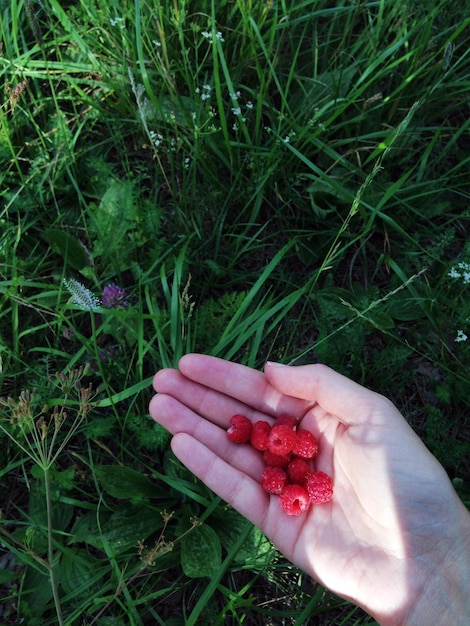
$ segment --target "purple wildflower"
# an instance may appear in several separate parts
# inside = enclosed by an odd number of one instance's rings
[[[101,300],[104,307],[110,309],[115,308],[119,308],[124,309],[128,307],[128,297],[126,291],[122,288],[115,284],[112,283],[104,287]]]

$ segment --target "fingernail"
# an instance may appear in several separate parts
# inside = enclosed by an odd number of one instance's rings
[[[284,364],[283,363],[267,361],[266,364],[267,365],[271,367],[289,367]]]

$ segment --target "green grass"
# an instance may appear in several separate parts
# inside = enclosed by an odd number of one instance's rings
[[[449,473],[466,502],[469,498],[469,341],[455,341],[459,330],[469,335],[470,288],[458,263],[470,263],[469,229],[470,169],[470,5],[437,0],[398,2],[256,1],[115,3],[0,0],[2,106],[0,112],[0,395],[12,398],[2,409],[0,425],[2,504],[0,527],[2,552],[14,554],[18,568],[1,570],[2,623],[63,624],[345,624],[372,623],[363,613],[314,584],[277,554],[264,538],[183,469],[168,450],[168,435],[147,416],[151,377],[161,367],[175,366],[181,355],[194,349],[261,368],[267,358],[291,362],[322,361],[393,399]],[[98,298],[111,282],[127,291],[129,306],[88,310],[74,300],[64,281],[77,280]],[[82,421],[83,400],[64,394],[61,376],[85,367],[83,383],[99,395]],[[200,543],[207,546],[206,576],[197,577],[191,567]],[[15,402],[23,391],[35,389],[32,405]],[[58,428],[60,410],[69,416]],[[12,411],[24,421],[11,424]],[[30,426],[40,418],[42,431]]]

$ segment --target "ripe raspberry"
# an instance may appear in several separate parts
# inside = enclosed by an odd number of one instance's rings
[[[264,452],[263,457],[264,462],[267,466],[280,467],[284,468],[287,467],[291,459],[291,454],[281,455],[273,454],[269,449]]]
[[[299,485],[304,486],[306,475],[311,472],[311,468],[307,461],[303,459],[299,458],[292,459],[287,468],[287,472],[290,482]]]
[[[306,488],[311,500],[312,504],[319,504],[327,502],[332,499],[333,491],[333,486],[331,477],[320,471],[315,471],[307,474],[306,479]]]
[[[277,418],[275,422],[275,426],[280,425],[285,425],[289,426],[294,430],[296,430],[297,426],[297,421],[295,417],[288,415],[282,415]]]
[[[226,433],[229,440],[235,443],[245,443],[249,441],[251,437],[252,431],[252,424],[250,420],[246,417],[242,415],[234,415],[230,420],[230,426]]]
[[[269,435],[271,427],[267,422],[263,421],[258,421],[253,424],[253,427],[251,437],[251,443],[254,448],[258,450],[263,451],[268,449],[269,439]]]
[[[307,510],[310,504],[310,499],[306,490],[301,486],[292,484],[288,484],[283,489],[280,496],[280,507],[289,515],[298,515]]]
[[[316,440],[312,434],[308,431],[304,429],[299,429],[296,434],[296,440],[294,445],[292,451],[294,455],[305,459],[309,459],[313,458],[317,455],[318,451],[318,445]]]
[[[269,436],[269,449],[273,454],[282,455],[287,454],[291,452],[296,442],[296,432],[289,426],[280,424],[282,425],[275,425],[271,430]]]
[[[264,490],[271,494],[280,495],[287,481],[287,475],[285,471],[278,467],[267,467],[263,472],[261,476],[260,483]]]

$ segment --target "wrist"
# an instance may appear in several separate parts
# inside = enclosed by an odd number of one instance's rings
[[[470,622],[470,597],[468,585],[470,578],[470,514],[459,500],[450,524],[444,528],[440,526],[434,537],[426,538],[435,544],[414,559],[410,572],[410,581],[413,587],[409,608],[405,616],[397,621],[391,621],[389,626],[428,626],[432,624],[436,626],[467,626]]]

